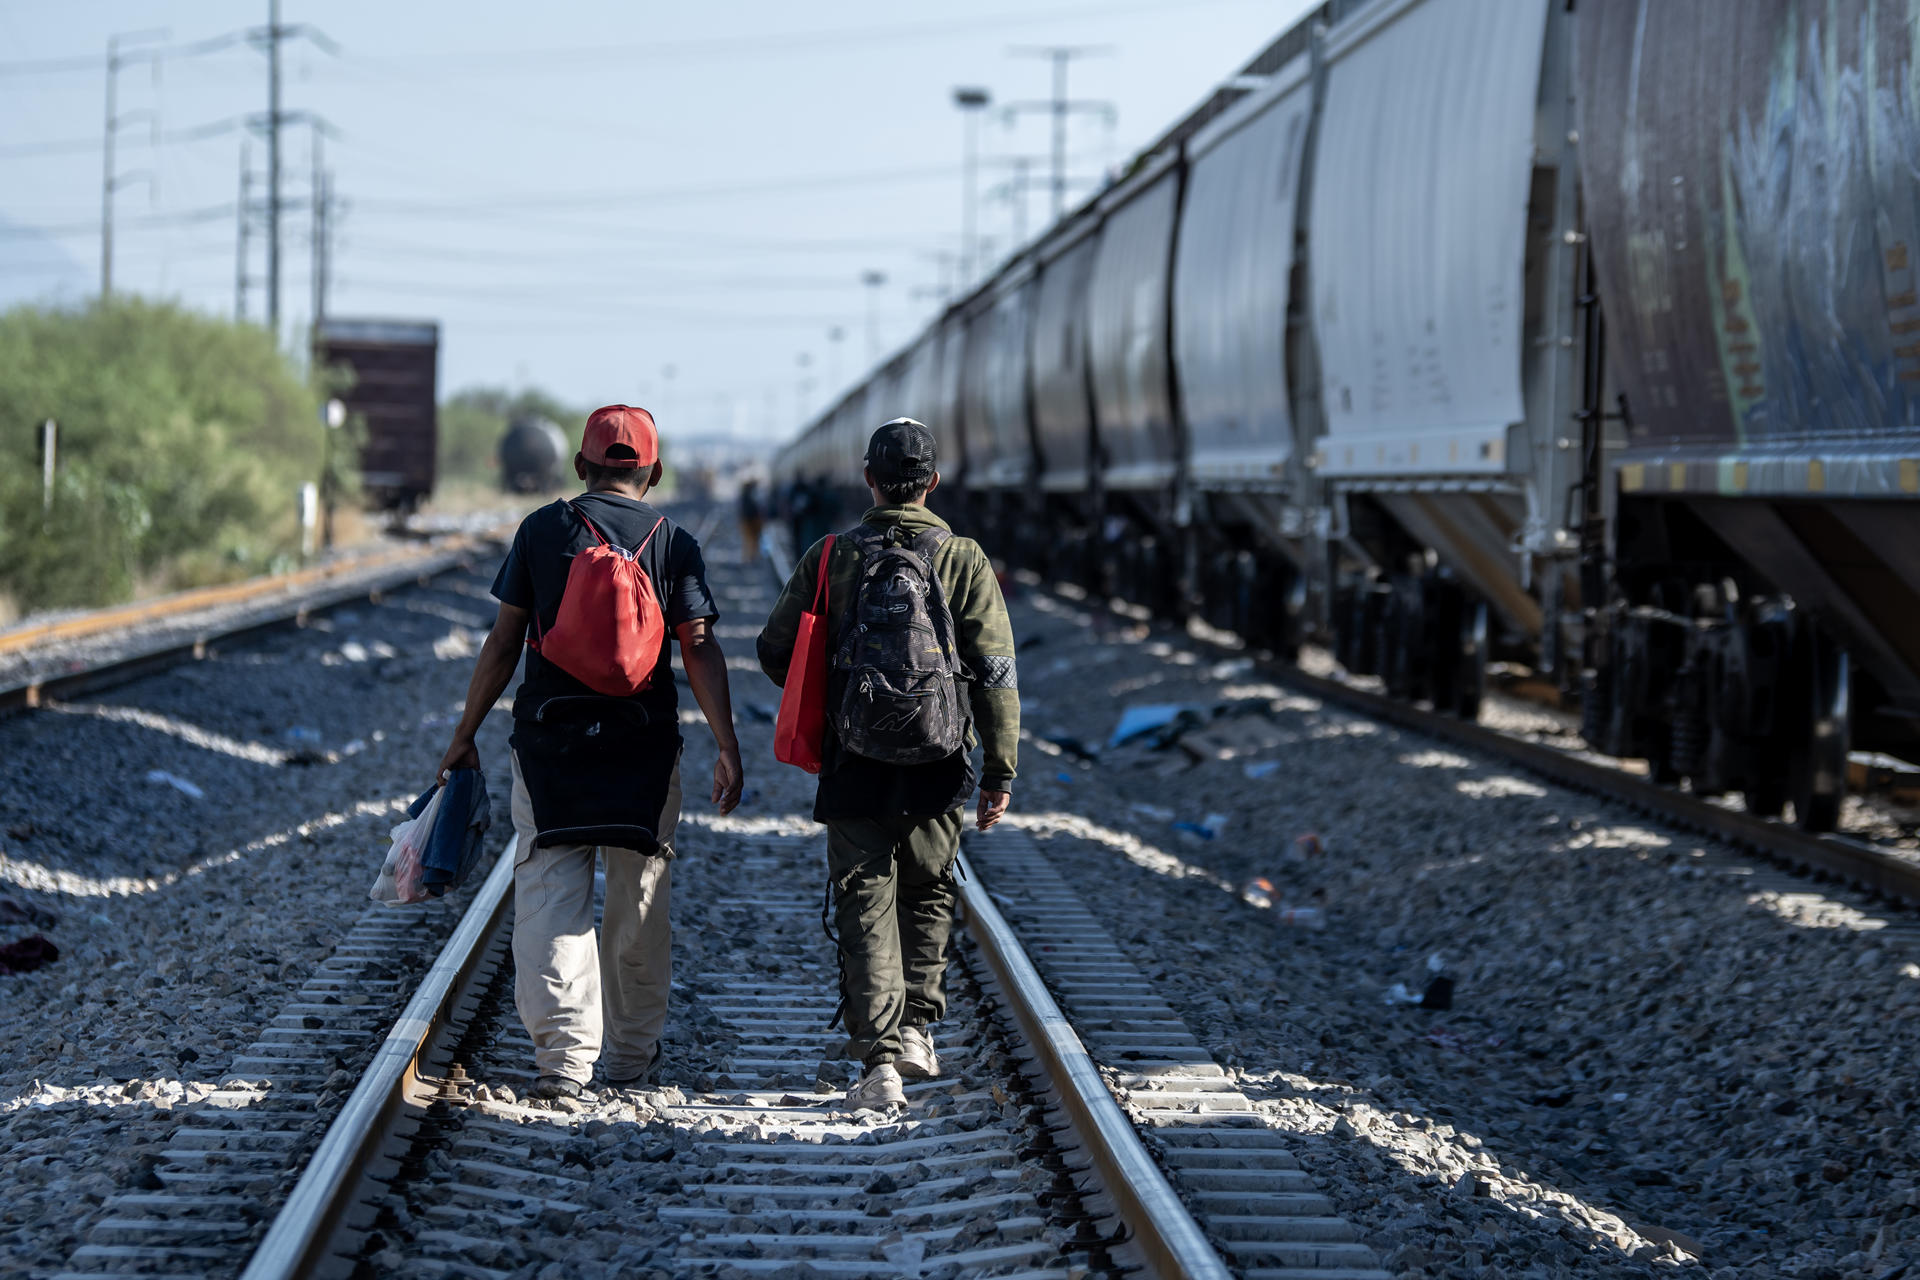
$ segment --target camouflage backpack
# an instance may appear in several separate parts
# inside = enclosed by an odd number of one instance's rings
[[[885,531],[863,525],[845,537],[860,554],[854,599],[845,613],[834,665],[845,678],[844,692],[834,715],[834,730],[841,746],[853,754],[897,765],[924,763],[945,758],[964,748],[968,717],[952,617],[933,563],[935,552],[952,535],[939,528],[925,530],[904,545],[891,544]]]

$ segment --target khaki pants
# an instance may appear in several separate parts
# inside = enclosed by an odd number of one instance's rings
[[[834,923],[840,942],[848,1058],[872,1068],[900,1055],[902,1025],[925,1026],[944,1017],[946,955],[957,893],[950,873],[959,849],[962,813],[958,809],[942,816],[828,820],[828,868],[834,891]]]
[[[670,893],[672,842],[682,803],[677,762],[657,826],[661,854],[643,855],[628,849],[605,848],[606,888],[602,937],[596,944],[594,917],[595,846],[571,845],[536,848],[532,805],[515,755],[511,814],[519,840],[514,871],[515,923],[513,938],[516,1007],[535,1046],[539,1073],[588,1082],[604,1048],[605,1072],[609,1079],[631,1078],[649,1066],[666,1021],[671,976]]]

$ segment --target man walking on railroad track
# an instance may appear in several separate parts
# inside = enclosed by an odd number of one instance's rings
[[[440,767],[479,766],[475,735],[527,649],[525,676],[513,699],[514,950],[516,1006],[536,1049],[535,1098],[577,1097],[599,1063],[607,1084],[625,1088],[648,1080],[658,1066],[670,987],[669,895],[673,837],[681,806],[679,717],[667,633],[678,639],[684,672],[719,748],[710,797],[723,815],[736,807],[743,775],[732,720],[725,659],[712,629],[717,616],[698,541],[644,501],[662,475],[655,424],[647,410],[612,404],[589,416],[574,467],[587,492],[540,508],[522,522],[492,588],[500,609],[474,669],[463,714]],[[601,938],[594,937],[595,853],[605,857],[606,894]]]
[[[849,1058],[863,1063],[864,1074],[846,1096],[856,1110],[904,1104],[903,1079],[931,1079],[940,1070],[929,1026],[944,1016],[944,974],[956,895],[952,875],[966,805],[976,782],[970,751],[976,737],[983,750],[976,823],[984,832],[1005,815],[1015,772],[1019,721],[1014,634],[989,558],[973,540],[956,536],[924,503],[939,482],[933,434],[919,422],[897,418],[872,434],[863,473],[874,503],[855,529],[807,549],[781,593],[756,644],[760,663],[775,684],[786,684],[802,613],[812,604],[824,555],[829,667],[826,734],[813,818],[825,824],[833,919],[837,930]]]

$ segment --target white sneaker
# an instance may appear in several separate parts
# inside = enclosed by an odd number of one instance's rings
[[[846,1091],[846,1106],[853,1110],[880,1110],[896,1107],[904,1107],[906,1099],[900,1073],[892,1063],[884,1063],[872,1069],[857,1083]]]
[[[924,1028],[917,1026],[903,1026],[901,1030],[902,1050],[894,1065],[903,1079],[923,1080],[936,1078],[939,1074],[939,1064],[931,1036]]]

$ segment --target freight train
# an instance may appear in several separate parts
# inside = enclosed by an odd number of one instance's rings
[[[1584,735],[1609,755],[1644,758],[1655,777],[1824,830],[1838,819],[1850,749],[1920,752],[1920,52],[1909,6],[1866,0],[1333,0],[1282,36],[1137,158],[1128,174],[1012,258],[783,449],[775,482],[824,477],[857,485],[865,434],[901,413],[937,429],[945,479],[935,504],[1006,561],[1177,617],[1199,617],[1283,656],[1311,637],[1397,695],[1476,716],[1490,660],[1524,661],[1580,701]]]

